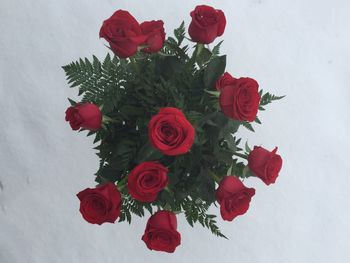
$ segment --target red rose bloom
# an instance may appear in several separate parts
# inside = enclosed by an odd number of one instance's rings
[[[248,78],[240,78],[235,80],[233,84],[228,86],[223,87],[220,94],[219,101],[221,109],[225,115],[233,119],[243,121],[247,121],[251,122],[255,120],[258,110],[260,100],[260,96],[258,90],[259,85],[254,79]]]
[[[163,46],[165,39],[165,33],[163,25],[164,25],[163,21],[159,20],[157,21],[148,21],[144,22],[140,25],[142,33],[142,34],[146,36],[147,38],[145,43],[148,47],[142,49],[143,52],[150,53],[158,52]]]
[[[121,196],[115,185],[112,183],[108,183],[93,189],[88,188],[78,193],[77,196],[81,202],[80,205],[80,211],[84,219],[88,222],[92,224],[98,224],[100,225],[106,222],[114,223],[119,216],[120,212],[121,204]]]
[[[96,104],[89,103],[81,104],[79,103],[74,106],[69,107],[65,112],[66,116],[65,115],[65,120],[69,122],[72,129],[75,130],[82,128],[94,131],[95,130],[99,130],[97,129],[101,128],[102,122],[102,114],[98,106],[94,105]]]
[[[104,21],[102,26],[100,30],[100,38],[104,38],[109,44],[114,53],[121,58],[125,58],[129,57],[133,55],[137,52],[138,46],[144,42],[146,37],[142,35],[141,29],[139,24],[133,16],[129,12],[122,10],[117,10],[110,18]]]
[[[149,123],[148,133],[150,141],[153,147],[157,149],[166,155],[178,155],[183,154],[188,152],[192,146],[194,141],[195,132],[193,127],[182,112],[182,111],[176,108],[169,107],[161,108],[157,115],[153,116]]]
[[[235,80],[236,80],[230,73],[226,72],[216,81],[216,89],[220,91],[221,90],[227,86],[229,86],[233,85]]]
[[[142,239],[150,250],[162,251],[172,253],[175,251],[176,247],[180,245],[181,241],[181,236],[179,232],[177,232],[177,221],[176,216],[173,212],[167,211],[159,211],[152,215],[149,219]]]
[[[280,155],[276,154],[277,147],[271,152],[261,147],[255,146],[254,145],[254,149],[250,153],[248,157],[248,166],[253,173],[258,177],[267,185],[275,182],[282,167],[282,159]]]
[[[237,216],[245,214],[249,208],[250,200],[251,202],[251,197],[255,195],[255,188],[249,188],[245,187],[241,181],[237,177],[233,176],[227,176],[222,179],[216,192],[216,198],[220,206],[220,212],[223,219],[228,221],[232,221]]]
[[[128,186],[129,194],[135,199],[142,202],[151,202],[155,201],[159,192],[165,188],[168,182],[168,176],[167,178],[168,169],[161,164],[157,162],[143,162],[135,167],[130,173],[128,177]]]
[[[226,24],[226,19],[224,14],[221,10],[217,10],[212,7],[204,5],[199,5],[190,13],[192,20],[189,27],[189,34],[193,41],[204,44],[208,44],[214,41],[216,37],[221,36],[224,32]]]

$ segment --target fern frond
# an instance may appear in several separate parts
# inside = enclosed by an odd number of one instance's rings
[[[268,92],[266,93],[261,97],[260,103],[259,107],[264,106],[276,100],[279,100],[285,97],[286,96],[277,96],[272,94]]]

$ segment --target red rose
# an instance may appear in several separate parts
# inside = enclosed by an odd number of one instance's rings
[[[226,19],[224,14],[221,10],[217,10],[212,7],[204,5],[198,5],[190,14],[192,18],[191,23],[189,27],[189,34],[193,41],[204,44],[208,44],[214,41],[216,37],[221,36],[224,32],[226,24]]]
[[[115,185],[112,183],[108,183],[93,189],[88,188],[78,193],[77,196],[81,202],[80,205],[80,211],[83,217],[87,222],[100,225],[106,222],[114,223],[117,218],[119,217],[121,205],[121,196]]]
[[[73,130],[77,130],[81,128],[87,129],[92,131],[97,130],[101,128],[102,122],[102,114],[98,106],[94,105],[96,104],[89,103],[81,104],[79,103],[74,106],[69,107],[66,111],[65,113],[66,115],[64,120],[69,121],[70,125]]]
[[[233,119],[243,121],[247,121],[251,122],[255,120],[258,110],[260,100],[260,96],[258,90],[259,85],[254,79],[248,78],[240,78],[235,80],[233,84],[222,88],[219,99],[221,109],[225,115]]]
[[[237,177],[233,176],[226,176],[221,180],[218,188],[216,191],[216,198],[220,205],[220,212],[223,219],[228,221],[232,221],[237,216],[245,214],[248,210],[251,199],[255,194],[255,188],[249,188],[245,187],[241,181]]]
[[[166,108],[161,108],[158,114],[152,117],[149,123],[149,127],[148,131],[149,139],[152,145],[161,152],[166,155],[178,155],[183,154],[188,152],[192,146],[194,141],[195,132],[193,127],[182,112],[182,111],[176,108],[168,107],[164,107]]]
[[[216,89],[220,91],[221,90],[225,87],[228,86],[233,85],[235,80],[236,80],[230,73],[226,72],[216,81]]]
[[[165,33],[163,25],[164,25],[163,21],[159,20],[157,21],[148,21],[144,22],[140,25],[142,33],[142,34],[146,36],[147,38],[145,44],[149,47],[147,47],[141,50],[144,52],[149,53],[158,52],[163,46],[165,39]]]
[[[145,41],[146,37],[142,35],[141,29],[139,24],[133,16],[129,12],[122,10],[117,10],[110,18],[104,21],[99,33],[100,37],[105,39],[109,44],[114,53],[121,58],[125,58],[129,57],[133,55],[137,52],[138,46]]]
[[[150,250],[162,251],[172,253],[175,251],[176,247],[180,245],[181,241],[181,236],[179,232],[177,232],[177,221],[176,216],[173,212],[167,211],[159,211],[152,215],[149,219],[142,239]]]
[[[271,152],[261,147],[255,146],[254,145],[254,149],[250,153],[248,157],[248,166],[253,173],[258,177],[267,185],[275,182],[282,167],[282,159],[280,155],[276,154],[277,147]]]
[[[129,194],[135,199],[142,202],[151,202],[155,201],[159,192],[165,188],[168,182],[168,176],[167,178],[168,169],[161,164],[156,162],[144,162],[136,166],[130,173],[128,177],[128,186]]]

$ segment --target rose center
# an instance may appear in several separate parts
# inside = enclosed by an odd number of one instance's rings
[[[150,173],[143,175],[140,183],[141,188],[146,189],[151,189],[155,187],[158,183],[158,178],[152,174]]]

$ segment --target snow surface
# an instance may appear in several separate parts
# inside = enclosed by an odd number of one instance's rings
[[[350,74],[349,70],[350,52],[350,2],[346,0],[229,0],[223,1],[99,0],[62,0],[58,1],[40,0],[0,0],[0,7],[0,197],[0,263],[53,263],[166,262],[209,262],[272,263],[302,262],[309,263],[348,262],[350,242],[350,164],[349,159],[350,135]],[[230,240],[217,238],[199,225],[192,229],[181,215],[179,219],[179,230],[182,234],[182,244],[173,255],[148,250],[140,239],[147,219],[135,219],[130,227],[127,223],[97,226],[86,223],[78,212],[79,204],[75,194],[86,187],[93,187],[98,161],[92,149],[92,138],[73,132],[64,120],[64,112],[68,104],[66,97],[76,97],[76,90],[70,90],[66,84],[64,73],[60,67],[80,57],[90,57],[93,53],[102,59],[107,51],[97,36],[102,22],[118,8],[129,10],[139,21],[163,18],[168,35],[184,19],[189,24],[189,13],[198,3],[208,3],[225,11],[227,23],[222,51],[228,55],[227,70],[235,76],[250,76],[256,78],[264,89],[280,95],[288,95],[284,100],[268,106],[268,110],[258,115],[264,124],[256,127],[256,133],[241,130],[240,134],[252,144],[262,145],[270,149],[277,145],[284,160],[284,167],[275,185],[267,187],[258,179],[248,179],[245,183],[257,190],[248,213],[232,222],[219,221],[219,225]]]

